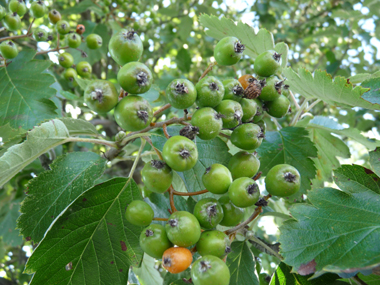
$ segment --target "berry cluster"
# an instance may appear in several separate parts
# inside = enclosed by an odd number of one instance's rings
[[[145,164],[141,172],[144,185],[149,191],[162,194],[168,191],[172,196],[175,191],[172,187],[173,171],[183,172],[192,169],[198,161],[198,152],[195,140],[196,136],[203,140],[210,140],[220,135],[222,130],[232,130],[230,139],[233,144],[242,150],[234,155],[226,166],[219,164],[209,165],[202,177],[202,181],[207,190],[195,194],[211,193],[212,197],[200,199],[195,206],[193,213],[175,210],[173,200],[172,214],[168,219],[158,218],[166,221],[165,226],[153,223],[154,213],[149,204],[143,201],[134,201],[128,205],[125,215],[127,221],[134,225],[147,227],[140,233],[140,245],[144,252],[153,257],[162,260],[163,267],[173,274],[186,270],[193,262],[193,252],[197,251],[202,257],[193,263],[191,271],[192,281],[195,285],[212,284],[229,284],[230,275],[229,270],[224,261],[231,248],[231,241],[229,235],[216,229],[217,225],[233,227],[241,223],[244,216],[244,209],[253,205],[262,206],[267,205],[260,197],[260,189],[255,180],[261,164],[253,150],[260,146],[265,134],[265,124],[262,120],[264,109],[273,116],[282,117],[288,112],[289,102],[282,90],[283,82],[274,74],[280,70],[279,60],[281,56],[275,52],[268,51],[256,57],[255,70],[257,77],[246,75],[240,78],[221,81],[212,76],[205,76],[195,85],[187,79],[175,79],[166,87],[166,96],[172,107],[179,109],[189,109],[196,103],[197,109],[178,135],[170,137],[164,128],[167,139],[160,154],[160,160],[153,160]],[[129,94],[118,102],[117,92],[110,83],[95,81],[90,84],[85,93],[86,102],[93,110],[105,112],[115,107],[115,120],[125,131],[140,131],[149,126],[153,118],[152,108],[142,95],[150,89],[152,82],[152,73],[144,64],[137,62],[141,55],[143,49],[140,38],[134,31],[123,30],[113,36],[109,45],[110,54],[117,63],[122,66],[117,76],[118,84]],[[266,189],[270,194],[285,197],[296,193],[300,187],[300,174],[293,166],[283,164],[272,167],[265,179]],[[218,65],[232,65],[240,61],[245,47],[235,37],[226,37],[217,44],[215,50],[215,58]]]

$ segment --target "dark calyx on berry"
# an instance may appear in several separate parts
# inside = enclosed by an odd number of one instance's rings
[[[212,217],[216,215],[217,213],[217,209],[216,204],[212,204],[214,205],[211,205],[206,208],[206,212],[209,217]]]
[[[286,90],[287,90],[291,87],[290,86],[286,84],[282,87]]]
[[[139,110],[138,112],[137,110],[137,117],[142,120],[145,122],[143,123],[147,123],[149,116],[147,111],[143,110]]]
[[[172,263],[170,258],[169,257],[165,257],[163,260],[163,265],[166,267],[171,267]]]
[[[7,41],[9,42],[7,43],[9,46],[13,46],[15,44],[11,41]]]
[[[154,232],[152,230],[148,229],[148,231],[147,229],[145,233],[146,237],[148,237],[153,236]]]
[[[161,169],[165,167],[166,163],[162,161],[158,160],[152,160],[151,162],[151,166],[157,169]]]
[[[168,224],[172,227],[177,227],[178,225],[178,220],[176,219],[170,219],[168,222]]]
[[[296,178],[296,175],[295,175],[290,172],[286,172],[284,175],[284,177],[285,181],[290,182],[295,182]]]
[[[175,89],[176,93],[181,94],[187,94],[189,92],[187,86],[183,83],[177,83],[175,87]]]
[[[219,89],[218,85],[214,82],[211,82],[209,85],[210,90],[219,90]]]
[[[54,15],[57,15],[58,13],[58,11],[54,10],[53,10],[50,12]]]
[[[257,136],[257,138],[265,138],[265,133],[263,132],[259,132]]]
[[[210,172],[211,168],[212,167],[207,167],[204,174],[208,174]]]
[[[200,269],[201,272],[206,272],[207,270],[211,268],[211,266],[209,262],[205,261],[200,261],[200,266],[201,264]]]
[[[242,113],[240,111],[236,111],[233,116],[234,118],[235,119],[240,122],[241,121]]]
[[[134,34],[136,34],[136,33],[133,29],[129,31],[128,32],[123,34],[127,39],[132,40],[134,38]]]
[[[49,41],[53,40],[53,36],[51,35],[50,34],[47,38],[48,42]]]
[[[233,94],[235,95],[242,96],[244,92],[244,90],[241,86],[237,85],[233,87],[232,90]]]
[[[179,153],[181,157],[185,159],[190,157],[191,156],[189,151],[184,149],[185,150],[180,151]]]
[[[144,72],[143,71],[139,72],[136,76],[136,79],[139,86],[145,86],[147,84],[148,80],[148,75]]]
[[[281,57],[282,54],[279,54],[275,52],[273,55],[273,59],[275,59],[278,63],[280,61]]]
[[[61,26],[62,29],[66,29],[67,25],[64,23],[62,23]]]
[[[248,185],[247,189],[247,193],[250,195],[252,195],[258,191],[258,186],[255,182],[254,184]]]
[[[37,35],[40,39],[41,38],[44,36],[44,33],[42,32],[38,32]]]
[[[226,246],[225,249],[225,254],[229,254],[232,250],[230,246]]]
[[[199,132],[199,128],[195,126],[189,125],[187,125],[181,129],[179,133],[182,136],[186,137],[191,140],[194,140],[197,134],[198,136]]]
[[[284,82],[284,80],[280,81],[275,83],[275,88],[278,93],[281,94],[281,88]]]
[[[241,53],[245,50],[245,46],[238,41],[234,44],[236,45],[234,47],[235,53]]]
[[[98,100],[100,104],[101,102],[102,104],[103,98],[103,91],[100,89],[96,88],[93,92],[91,92],[92,99],[94,100]]]
[[[259,206],[266,207],[268,205],[268,201],[267,201],[263,198],[259,198],[258,202],[255,203],[255,206]]]
[[[17,12],[15,12],[11,15],[15,16],[18,15]]]
[[[38,0],[37,3],[37,4],[42,5],[43,5],[43,2],[40,0]]]

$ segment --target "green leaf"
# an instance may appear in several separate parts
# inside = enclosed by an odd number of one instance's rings
[[[22,238],[19,234],[19,232],[16,228],[16,221],[17,219],[20,215],[19,211],[20,207],[20,200],[14,200],[8,204],[6,207],[6,214],[0,223],[0,234],[3,238],[3,242],[11,246],[17,246],[22,244]],[[0,259],[2,259],[2,256],[0,256]]]
[[[177,66],[182,72],[187,73],[190,71],[190,67],[192,62],[191,59],[190,55],[187,49],[181,48],[178,52],[176,59]]]
[[[141,285],[161,285],[163,281],[163,279],[160,274],[160,273],[155,267],[155,259],[146,254],[144,254],[143,260],[140,268],[133,268],[133,271],[137,276],[139,280]]]
[[[363,95],[362,98],[372,103],[377,105],[377,109],[380,109],[379,107],[380,105],[380,77],[376,77],[378,78],[372,78],[365,81],[360,85],[365,88],[370,88],[370,90]]]
[[[92,81],[88,79],[84,79],[77,77],[75,77],[75,79],[79,86],[83,91],[88,87],[86,86],[92,82]]]
[[[15,129],[11,127],[9,123],[5,124],[7,125],[0,126],[0,135],[2,139],[2,141],[0,144],[0,156],[2,156],[8,148],[12,146],[21,142],[26,132],[27,131],[21,128]]]
[[[200,16],[199,20],[202,26],[209,29],[205,31],[205,34],[218,40],[228,36],[232,36],[236,37],[245,45],[245,49],[244,53],[254,59],[260,54],[268,50],[274,50],[274,41],[272,33],[271,33],[265,29],[260,29],[256,35],[254,28],[240,21],[236,25],[233,20],[223,17],[220,19],[216,16],[204,14]]]
[[[21,128],[27,130],[45,120],[57,117],[55,110],[57,109],[56,105],[49,99],[56,94],[56,90],[50,87],[55,81],[54,77],[44,72],[51,64],[50,60],[34,60],[35,50],[22,50],[19,54],[8,67],[0,68],[0,127],[9,123],[11,127],[16,129]]]
[[[229,285],[237,285],[246,284],[255,285],[259,285],[259,280],[255,273],[255,268],[256,264],[253,253],[250,248],[245,241],[239,242],[240,241],[231,243],[231,252],[232,253],[228,254],[226,263],[230,270],[230,274],[231,276]]]
[[[62,10],[61,14],[68,15],[75,14],[79,14],[84,12],[88,10],[92,10],[93,11],[100,16],[104,16],[105,15],[100,7],[96,6],[93,1],[89,0],[85,0],[78,3],[75,3],[75,5]]]
[[[291,90],[303,96],[307,99],[311,99],[315,98],[320,99],[327,103],[340,107],[360,107],[373,110],[377,110],[380,109],[380,105],[375,102],[371,102],[365,99],[363,95],[370,89],[359,86],[353,87],[352,83],[347,83],[347,79],[340,76],[335,77],[333,80],[331,75],[324,71],[316,70],[313,75],[308,71],[299,67],[298,74],[289,67],[284,69],[283,70],[284,75],[287,79],[287,82],[290,86]]]
[[[348,193],[355,193],[357,189],[368,188],[366,189],[371,190],[380,195],[380,178],[376,175],[370,170],[358,165],[343,165],[334,171],[335,177],[335,183],[344,191]]]
[[[187,16],[186,17],[182,17],[181,20],[180,24],[178,26],[178,30],[177,32],[182,40],[183,41],[185,42],[190,35],[193,25],[193,20],[191,17]]]
[[[261,170],[264,177],[271,168],[278,164],[288,164],[294,166],[299,172],[301,176],[301,188],[297,193],[289,197],[289,202],[296,198],[299,198],[302,194],[306,194],[306,190],[311,188],[310,184],[316,173],[316,169],[311,158],[317,157],[317,149],[308,137],[309,134],[307,130],[303,128],[293,127],[286,127],[277,132],[267,132],[265,139],[257,151],[260,156],[260,172]]]
[[[317,272],[322,273],[328,271],[338,273],[372,268],[380,264],[380,249],[378,241],[380,237],[380,195],[358,184],[354,192],[345,193],[351,190],[344,188],[340,191],[332,188],[315,189],[307,193],[310,204],[296,204],[289,210],[295,220],[286,220],[280,228],[281,255],[285,258],[283,262],[295,268],[300,274],[305,275]]]
[[[137,185],[133,180],[124,178],[114,178],[87,190],[70,205],[63,214],[57,218],[29,259],[26,265],[25,272],[29,274],[35,272],[31,284],[116,284],[127,284],[129,267],[133,265],[138,267],[142,258],[142,251],[139,245],[139,236],[141,228],[127,224],[124,218],[124,212],[127,205],[134,200],[142,200],[141,195]]]
[[[3,185],[25,167],[41,155],[50,149],[67,142],[71,134],[72,135],[94,135],[98,134],[96,130],[92,124],[86,121],[68,118],[62,118],[61,120],[57,119],[51,120],[40,125],[27,133],[27,137],[25,141],[20,144],[14,145],[7,149],[3,156],[0,157],[0,173],[3,173],[0,177],[0,187]]]
[[[357,84],[362,82],[366,80],[368,80],[372,78],[379,77],[380,75],[380,71],[378,71],[372,74],[365,73],[359,74],[354,75],[349,78],[351,83],[353,84]]]
[[[94,153],[90,152],[73,152],[59,157],[50,165],[51,171],[46,171],[30,181],[28,185],[27,195],[20,210],[22,214],[18,220],[18,226],[21,230],[21,234],[28,240],[32,240],[37,243],[42,239],[44,234],[54,219],[72,202],[86,190],[95,184],[95,180],[103,174],[106,164],[106,160]]]
[[[198,160],[195,166],[190,170],[183,172],[178,172],[179,176],[182,178],[189,193],[190,192],[200,191],[205,189],[202,182],[202,177],[207,167],[211,166],[212,164],[217,163],[227,165],[229,160],[231,156],[228,152],[228,147],[220,138],[216,138],[212,140],[202,140],[197,137],[196,142],[198,153]],[[155,136],[152,139],[153,144],[161,151],[167,139],[163,136]],[[178,135],[179,131],[183,126],[172,126],[168,128],[169,135]],[[194,198],[197,200],[205,197],[209,194],[203,194]]]
[[[189,269],[177,274],[172,274],[168,272],[165,276],[162,285],[185,285],[190,283],[188,283],[183,281],[183,279],[188,280],[191,278],[190,271],[190,269]]]
[[[336,280],[341,278],[338,275],[327,273],[318,278],[313,279],[309,279],[313,275],[303,276],[291,272],[292,268],[284,263],[280,263],[277,268],[271,279],[270,285],[286,285],[290,284],[305,285],[343,285],[348,284],[342,281]]]
[[[366,147],[371,150],[377,148],[375,147],[380,146],[380,141],[372,140],[374,139],[369,139],[363,136],[358,129],[354,128],[345,128],[334,120],[330,118],[321,116],[316,116],[311,120],[307,126],[308,129],[312,128],[316,130],[316,128],[337,134],[344,137],[348,137],[360,143]]]
[[[380,177],[380,148],[376,148],[375,150],[370,152],[369,155],[369,161],[374,172]]]
[[[72,93],[67,91],[61,90],[59,93],[65,98],[69,100],[82,101],[83,101],[83,99],[76,95]]]
[[[103,43],[101,47],[97,49],[88,49],[86,42],[82,42],[79,49],[84,51],[88,57],[84,58],[81,56],[82,52],[75,49],[71,49],[70,52],[73,55],[75,64],[81,61],[88,61],[92,65],[99,61],[107,55],[108,49],[108,43],[111,37],[111,35],[106,24],[101,23],[97,24],[95,22],[87,21],[82,21],[81,24],[83,24],[86,30],[83,36],[86,37],[91,34],[97,34],[102,37]],[[91,0],[89,0],[93,6],[95,6]],[[84,90],[77,80],[76,80],[82,89]]]
[[[82,135],[99,137],[100,135],[96,129],[94,125],[87,121],[80,119],[76,119],[67,117],[65,118],[61,118],[60,121],[64,123],[71,137],[72,136],[77,136]]]

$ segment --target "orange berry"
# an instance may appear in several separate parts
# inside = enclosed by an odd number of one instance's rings
[[[252,83],[254,81],[255,77],[251,76],[253,75],[247,74],[242,76],[237,80],[241,83],[241,84],[244,89],[246,89],[250,83]]]
[[[76,33],[77,33],[81,35],[85,32],[85,28],[84,25],[80,24],[78,24],[76,28]]]
[[[163,253],[162,261],[163,259],[163,267],[171,273],[174,274],[182,272],[186,270],[191,264],[193,260],[193,257],[191,252],[189,249],[181,247],[172,247],[168,249]]]

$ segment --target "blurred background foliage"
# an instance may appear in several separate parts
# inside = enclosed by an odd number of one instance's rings
[[[144,52],[141,61],[154,71],[155,85],[146,96],[153,107],[162,106],[166,101],[163,91],[171,80],[180,77],[185,77],[196,82],[213,58],[213,51],[216,41],[205,35],[204,29],[199,22],[199,15],[203,13],[230,18],[236,21],[241,20],[256,29],[265,28],[272,32],[275,42],[286,42],[289,47],[289,63],[294,70],[305,68],[311,71],[318,69],[325,70],[333,76],[349,77],[361,73],[372,73],[380,69],[380,5],[378,0],[324,0],[249,0],[199,0],[166,0],[162,1],[150,0],[118,1],[104,0],[57,0],[44,2],[51,8],[58,9],[74,30],[77,24],[85,25],[87,34],[96,33],[102,36],[104,44],[100,50],[88,50],[84,43],[80,48],[89,55],[86,59],[81,58],[81,51],[69,49],[77,62],[87,59],[93,66],[93,77],[116,81],[118,67],[108,54],[107,43],[112,34],[123,28],[133,29],[140,35],[144,45]],[[29,180],[44,170],[38,160],[26,168],[0,190],[0,285],[25,284],[32,277],[22,273],[25,263],[35,244],[22,240],[15,227],[20,202],[25,195],[26,187]],[[40,59],[49,59],[53,61],[50,71],[58,80],[53,86],[58,92],[55,102],[65,116],[85,119],[94,123],[101,132],[112,139],[119,130],[110,113],[105,117],[94,114],[84,105],[81,97],[83,92],[76,82],[72,83],[65,80],[62,76],[64,69],[57,64],[57,52],[36,57]],[[320,102],[312,111],[313,115],[333,115],[344,127],[356,127],[369,138],[379,138],[379,112],[357,108],[347,109],[332,107]],[[247,73],[252,73],[253,61],[247,57],[232,67],[214,68],[213,73],[221,79],[240,76]],[[271,219],[264,217],[254,226],[258,235],[268,241],[275,241],[276,227],[268,228],[268,224],[281,224],[281,219]],[[132,161],[113,161],[113,167],[108,169],[103,177],[104,180],[116,176],[127,176]],[[358,164],[366,164],[368,154],[362,146],[344,138],[350,147],[352,155],[351,159],[342,162],[354,161]],[[103,147],[83,143],[74,145],[68,144],[56,148],[54,153],[50,153],[50,158],[60,155],[64,151],[93,149],[97,152],[106,151]],[[37,43],[27,38],[14,41],[24,48],[33,48],[40,51],[56,48],[56,39],[47,43]],[[272,273],[278,261],[273,257],[254,249],[263,272]],[[54,29],[45,17],[35,21],[33,27],[41,26],[55,35]],[[125,148],[125,156],[132,155],[140,144],[136,141]],[[22,18],[24,34],[31,21],[29,13]],[[169,108],[164,116],[182,116],[181,111]],[[279,201],[274,207],[281,212],[287,211]],[[0,0],[0,5],[7,7],[7,1]],[[286,124],[289,118],[280,119],[282,124]],[[2,31],[0,37],[7,36],[8,32]],[[274,128],[268,119],[269,130]],[[261,282],[267,285],[264,274]],[[136,182],[140,181],[137,173]],[[61,47],[65,44],[62,38]]]

